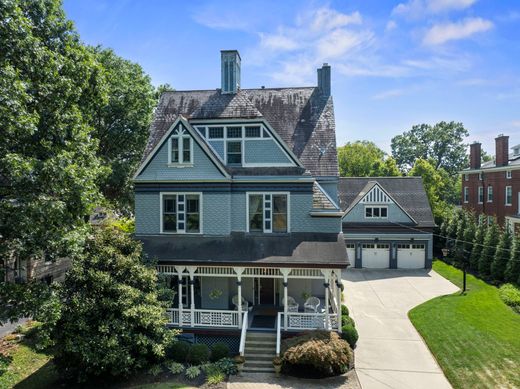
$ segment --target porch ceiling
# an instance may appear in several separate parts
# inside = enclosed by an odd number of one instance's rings
[[[233,233],[229,236],[147,236],[135,236],[143,242],[145,252],[152,258],[156,258],[161,263],[192,264],[209,265],[207,264],[258,266],[269,265],[273,266],[296,267],[346,268],[349,264],[342,234],[314,233],[293,233],[285,235],[259,235],[239,233]]]

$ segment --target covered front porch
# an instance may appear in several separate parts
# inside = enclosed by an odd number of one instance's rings
[[[341,331],[341,269],[289,267],[196,266],[170,265],[159,264],[157,270],[169,278],[170,286],[176,291],[172,307],[167,310],[170,325],[188,328],[276,331],[297,331],[317,329],[323,329]]]

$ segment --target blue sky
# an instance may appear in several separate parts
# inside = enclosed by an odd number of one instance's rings
[[[73,20],[84,42],[113,48],[119,55],[139,63],[151,77],[154,84],[168,83],[177,89],[211,89],[220,87],[220,49],[239,49],[242,59],[242,88],[316,85],[316,68],[326,61],[332,66],[332,90],[335,107],[338,145],[360,139],[370,139],[388,152],[392,137],[410,128],[413,124],[455,120],[463,122],[470,132],[468,142],[479,140],[488,152],[494,152],[494,137],[500,133],[509,134],[511,144],[520,142],[520,2],[516,0],[384,0],[320,1],[265,0],[259,1],[65,0],[64,5],[68,17]]]

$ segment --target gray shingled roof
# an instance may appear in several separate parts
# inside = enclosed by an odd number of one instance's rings
[[[267,121],[300,160],[305,168],[315,176],[338,176],[338,171],[336,147],[334,110],[332,98],[322,96],[316,87],[297,88],[251,89],[242,89],[236,94],[221,94],[219,90],[181,91],[164,92],[156,109],[154,119],[151,125],[149,139],[144,155],[143,160],[148,156],[177,117],[181,114],[189,120],[202,119],[219,119],[242,118],[246,119],[263,118]]]
[[[341,177],[338,187],[338,193],[341,209],[346,210],[355,201],[361,191],[366,187],[369,182],[374,181],[378,183],[417,223],[417,227],[434,227],[435,224],[430,205],[425,191],[423,185],[421,177],[377,177],[345,178]]]
[[[163,263],[167,262],[176,263],[231,264],[288,266],[295,265],[314,267],[339,267],[343,268],[349,265],[342,234],[318,233],[292,233],[287,235],[249,234],[235,232],[228,236],[136,236],[136,238],[143,242],[144,250],[149,257]]]
[[[318,184],[314,182],[313,187],[313,209],[320,209],[337,210],[336,206],[334,205],[320,188]]]

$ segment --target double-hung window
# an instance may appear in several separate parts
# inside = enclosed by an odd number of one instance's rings
[[[280,233],[284,233],[288,232],[288,195],[277,193],[250,193],[248,196],[248,232]]]
[[[179,125],[172,135],[170,139],[169,150],[169,164],[175,165],[192,164],[193,162],[192,139],[190,135],[183,127]]]
[[[484,188],[481,186],[479,186],[478,189],[478,203],[481,204],[483,203],[484,199]]]
[[[493,188],[492,186],[488,186],[487,191],[487,202],[492,203],[493,201]]]
[[[505,191],[505,205],[507,206],[511,206],[512,204],[512,186],[506,186]]]
[[[200,194],[171,194],[162,194],[161,232],[166,233],[200,233],[201,229],[200,222],[201,218],[200,205]]]
[[[511,170],[507,170],[506,173],[506,179],[511,179],[512,177],[512,172]]]
[[[468,203],[469,201],[469,187],[464,187],[464,203]]]
[[[385,206],[369,206],[365,207],[365,218],[370,219],[386,219],[388,216],[388,208]]]

